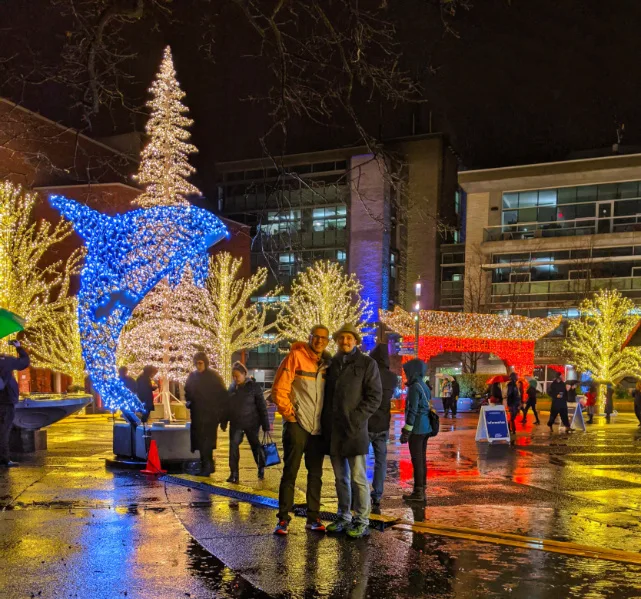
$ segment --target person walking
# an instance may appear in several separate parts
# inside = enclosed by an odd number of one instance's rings
[[[136,381],[136,393],[140,402],[144,405],[144,410],[141,415],[141,420],[144,424],[147,422],[150,414],[154,408],[154,393],[157,389],[157,385],[153,379],[157,375],[158,371],[156,367],[148,365],[143,368],[143,371]]]
[[[191,413],[191,426],[190,430],[191,452],[199,451],[201,465],[200,476],[210,476],[215,470],[215,463],[213,454],[217,441],[217,431],[219,424],[224,417],[228,402],[228,393],[223,380],[219,374],[209,368],[209,360],[205,352],[197,352],[194,356],[193,361],[196,368],[188,377],[185,386],[186,404]]]
[[[334,357],[328,370],[325,398],[322,418],[324,434],[329,444],[329,451],[334,472],[338,502],[337,519],[326,528],[329,533],[345,533],[352,538],[359,538],[369,535],[369,520],[371,505],[367,476],[366,459],[369,447],[368,420],[379,409],[382,399],[381,379],[376,362],[358,349],[357,345],[361,343],[361,335],[352,324],[344,324],[333,336],[338,346],[338,352]],[[350,511],[354,505],[354,518]]]
[[[228,413],[221,422],[221,430],[226,430],[228,419],[230,424],[229,459],[230,475],[226,482],[238,484],[239,480],[239,465],[240,453],[239,448],[245,434],[250,445],[258,470],[258,480],[264,480],[265,457],[259,437],[259,431],[261,427],[266,434],[270,429],[269,418],[262,390],[259,384],[248,377],[248,369],[240,362],[235,362],[232,367],[232,374],[233,382],[229,389],[229,406]]]
[[[426,452],[429,435],[432,431],[429,416],[431,392],[422,380],[428,366],[421,360],[415,358],[402,365],[406,376],[408,390],[406,399],[405,420],[400,439],[401,444],[408,443],[413,468],[414,480],[413,492],[409,495],[403,496],[406,501],[426,502],[427,469],[426,464]]]
[[[134,393],[137,393],[137,384],[136,380],[132,377],[128,375],[128,368],[125,366],[121,366],[119,369],[119,378],[124,385],[128,389]]]
[[[530,379],[528,387],[526,391],[526,401],[525,405],[523,409],[523,413],[522,424],[526,423],[527,414],[529,409],[531,408],[533,412],[535,419],[535,425],[539,425],[540,421],[536,407],[538,390],[537,389],[537,383],[535,379]]]
[[[553,427],[556,417],[560,415],[562,423],[566,429],[566,432],[570,432],[574,429],[571,429],[568,414],[568,408],[567,404],[568,398],[568,392],[567,387],[559,372],[549,388],[549,393],[552,399],[550,414],[547,426],[553,431]]]
[[[503,397],[500,383],[494,382],[491,387],[490,396],[489,400],[491,404],[499,405],[503,403]]]
[[[21,344],[24,335],[21,331],[17,336],[17,340],[9,342],[16,349],[17,357],[1,354],[0,355],[0,468],[15,467],[20,464],[11,460],[10,455],[9,439],[15,416],[15,407],[19,400],[19,386],[12,372],[23,370],[30,365],[30,358],[26,350]]]
[[[441,393],[444,412],[444,418],[448,416],[448,412],[452,411],[451,403],[452,391],[452,386],[449,379],[445,379],[443,383]]]
[[[387,446],[391,416],[391,400],[398,383],[398,377],[389,368],[389,356],[387,344],[378,344],[370,353],[370,357],[375,360],[379,370],[382,390],[382,399],[378,410],[370,417],[368,424],[369,440],[373,450],[375,463],[371,495],[372,508],[379,509],[384,489],[384,481],[386,476],[387,456]]]
[[[614,394],[614,388],[612,383],[608,382],[606,388],[606,397],[605,408],[604,412],[606,417],[606,423],[610,423],[610,418],[614,410],[613,404]]]
[[[510,379],[507,385],[506,400],[507,398],[507,405],[510,415],[510,432],[512,435],[516,435],[516,419],[521,408],[522,400],[518,385],[518,377],[516,373],[512,372],[509,377]]]
[[[589,390],[586,394],[586,405],[589,418],[586,424],[593,424],[593,419],[595,414],[596,408],[596,388],[592,385]],[[640,427],[641,425],[641,417],[640,420]],[[637,387],[639,385],[637,382]]]
[[[325,532],[325,527],[319,518],[322,483],[322,469],[325,452],[324,441],[321,435],[321,417],[324,403],[325,375],[331,356],[326,350],[329,340],[329,329],[323,325],[315,325],[311,331],[307,342],[294,342],[289,353],[282,362],[276,374],[272,388],[271,399],[276,406],[284,421],[282,434],[284,467],[279,489],[279,500],[278,523],[273,534],[287,535],[294,501],[295,481],[304,455],[307,472],[307,518],[306,529],[318,532]]]
[[[641,381],[637,381],[635,388],[633,392],[634,408],[635,414],[639,423],[640,428],[641,426]]]
[[[458,401],[460,394],[460,386],[455,376],[453,375],[451,385],[451,393],[450,406],[452,418],[456,418],[457,416]]]

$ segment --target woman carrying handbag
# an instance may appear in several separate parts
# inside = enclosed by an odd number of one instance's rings
[[[234,381],[229,389],[229,408],[227,418],[230,423],[230,447],[229,452],[230,476],[226,482],[239,483],[239,475],[240,445],[245,434],[251,447],[258,470],[258,479],[262,480],[264,476],[265,458],[262,445],[259,439],[259,430],[262,426],[263,432],[269,432],[270,428],[267,409],[262,390],[259,384],[249,377],[246,367],[241,362],[235,362],[232,367],[232,377]],[[224,431],[227,425],[226,421],[222,423],[221,427]]]
[[[426,502],[426,484],[427,480],[426,453],[428,439],[434,433],[430,417],[430,406],[431,392],[423,380],[428,366],[420,359],[412,359],[403,365],[408,387],[405,412],[405,422],[400,439],[401,443],[408,443],[414,474],[414,489],[412,494],[404,496],[404,500],[411,501]]]

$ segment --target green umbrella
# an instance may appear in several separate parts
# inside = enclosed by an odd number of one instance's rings
[[[0,339],[8,336],[14,333],[24,330],[25,324],[25,320],[21,317],[5,309],[0,309]]]

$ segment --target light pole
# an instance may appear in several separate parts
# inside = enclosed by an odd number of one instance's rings
[[[422,286],[421,282],[419,278],[415,284],[415,303],[414,308],[415,316],[414,314],[415,328],[415,357],[418,358],[419,356],[419,345],[420,311],[420,301],[422,290]]]

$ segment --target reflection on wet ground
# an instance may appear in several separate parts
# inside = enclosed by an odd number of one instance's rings
[[[0,474],[0,597],[301,597],[555,597],[641,597],[641,565],[506,546],[408,530],[374,531],[369,539],[357,541],[307,533],[302,518],[295,518],[288,538],[274,537],[275,511],[196,490],[146,479],[142,474],[107,472],[101,459],[111,455],[111,428],[107,417],[73,417],[54,426],[49,433],[49,451],[23,460],[23,467]],[[632,417],[623,415],[609,425],[599,422],[586,432],[565,436],[528,424],[520,428],[516,446],[476,444],[474,415],[443,423],[442,433],[428,445],[429,500],[426,508],[406,506],[400,497],[412,486],[408,447],[398,444],[401,422],[393,420],[383,512],[413,522],[513,534],[631,552],[641,552],[641,438]],[[258,481],[249,448],[242,446],[241,483],[255,489],[277,491],[280,468],[268,469],[265,481]],[[332,469],[326,459],[323,494],[324,510],[335,509]],[[211,479],[222,483],[227,477],[227,435],[221,437],[217,472]],[[299,477],[299,492],[304,492],[304,476]]]

